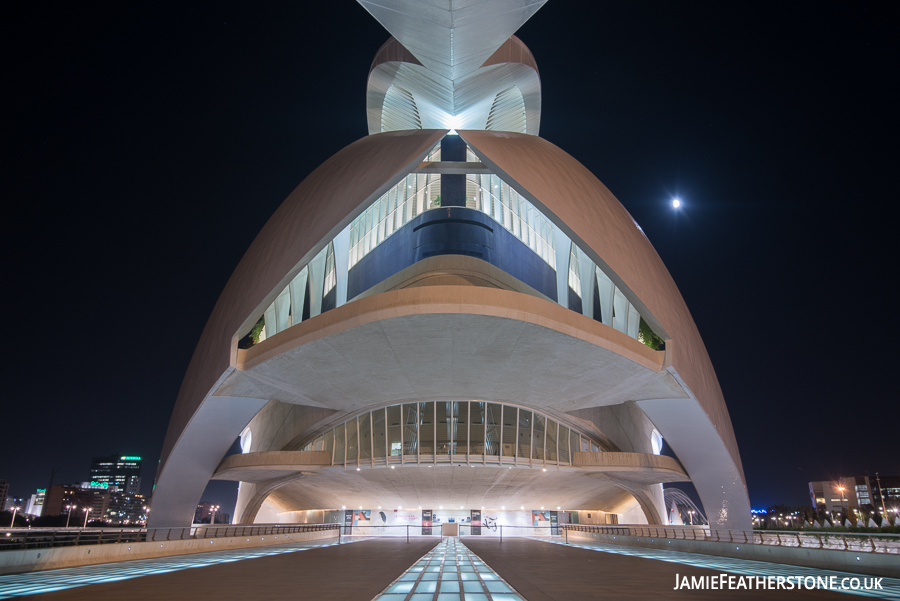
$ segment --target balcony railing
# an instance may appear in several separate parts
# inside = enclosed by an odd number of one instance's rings
[[[840,533],[801,531],[720,530],[705,528],[681,528],[645,526],[594,526],[565,524],[560,527],[567,532],[577,532],[609,535],[614,537],[621,536],[654,539],[689,540],[801,548],[808,549],[821,549],[842,550],[865,553],[900,554],[900,535],[892,534]]]
[[[339,536],[339,526],[335,524],[311,524],[273,525],[226,525],[218,526],[196,525],[184,528],[150,529],[127,528],[119,529],[81,528],[53,529],[38,529],[22,528],[0,529],[0,551],[7,550],[123,543],[156,542],[201,539],[211,539],[235,537],[273,536],[322,531],[334,531],[334,536]]]

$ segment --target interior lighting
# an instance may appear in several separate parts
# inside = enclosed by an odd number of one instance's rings
[[[393,469],[391,470],[395,469],[395,466],[392,465],[391,467],[390,465],[390,469]]]
[[[523,510],[524,510],[524,506],[521,506],[520,509]]]
[[[362,468],[358,467],[357,466],[356,471],[360,472],[358,471],[361,471],[361,469]]]
[[[672,207],[676,209],[680,208],[682,205],[681,199],[675,198],[672,201]]]
[[[543,468],[542,471],[545,472],[547,471],[546,468]]]

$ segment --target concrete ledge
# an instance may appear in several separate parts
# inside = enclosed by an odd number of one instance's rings
[[[211,478],[213,480],[231,480],[257,483],[305,471],[315,471],[322,467],[332,465],[331,451],[267,451],[242,454],[230,455],[223,460]]]
[[[142,559],[146,559],[243,548],[279,545],[338,537],[336,529],[319,531],[258,536],[164,541],[59,547],[0,551],[0,575],[21,573]]]
[[[568,538],[572,541],[592,541],[626,546],[659,549],[800,566],[895,578],[900,577],[900,556],[886,553],[863,553],[826,549],[818,549],[749,544],[738,542],[733,543],[671,539],[651,537],[639,537],[568,531]]]

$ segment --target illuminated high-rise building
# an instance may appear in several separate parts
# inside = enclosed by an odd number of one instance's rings
[[[121,491],[131,494],[136,494],[140,492],[141,476],[141,457],[137,456],[115,454],[107,457],[94,457],[91,464],[90,473],[91,482],[109,486],[115,486]]]

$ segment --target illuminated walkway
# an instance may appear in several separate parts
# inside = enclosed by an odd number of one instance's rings
[[[377,597],[378,601],[525,601],[515,591],[478,557],[471,553],[458,539],[447,538],[413,565],[395,582],[388,587],[383,594]]]
[[[339,600],[361,598],[370,601],[424,553],[436,545],[438,540],[417,539],[409,544],[393,540],[354,541],[362,544],[311,541],[296,544],[194,554],[149,560],[140,560],[53,570],[24,574],[0,576],[0,600],[30,595],[42,600],[145,601],[164,599],[237,598],[244,600],[282,598],[286,599],[307,598]]]
[[[723,573],[757,577],[778,576],[827,576],[864,578],[856,574],[681,552],[650,549],[572,540],[567,547],[562,539],[505,539],[501,544],[495,539],[479,539],[465,537],[465,544],[495,570],[528,601],[560,601],[572,599],[722,599],[850,599],[844,592],[884,599],[900,599],[900,580],[885,578],[881,581],[884,590],[872,591],[778,590],[674,590],[677,576],[712,576]]]
[[[331,601],[541,601],[655,599],[705,599],[774,600],[849,599],[844,593],[820,590],[674,590],[677,574],[681,577],[715,576],[724,573],[748,576],[817,576],[856,577],[860,575],[752,561],[580,541],[567,546],[559,540],[507,538],[501,543],[495,538],[465,537],[461,540],[414,538],[408,543],[402,538],[362,539],[351,543],[313,542],[124,562],[0,577],[0,599],[29,597],[43,601],[140,601],[214,599],[250,601],[266,599],[311,599]],[[871,597],[900,600],[900,580],[883,578],[881,591],[854,591]]]

